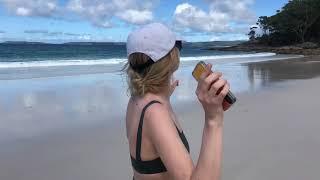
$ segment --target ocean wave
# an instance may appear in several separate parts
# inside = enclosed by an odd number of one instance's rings
[[[267,57],[274,56],[277,54],[275,53],[253,53],[251,54],[243,54],[227,55],[223,55],[209,56],[191,57],[181,57],[181,61],[190,61],[207,60],[226,59],[242,58],[259,57]]]
[[[70,66],[80,66],[101,65],[114,65],[123,64],[127,61],[126,60],[125,58],[109,58],[111,59],[107,59],[85,60],[56,60],[36,61],[14,62],[0,62],[0,68],[22,68],[43,67],[49,67]],[[274,56],[277,54],[273,53],[254,53],[250,54],[246,54],[228,55],[203,56],[185,57],[181,57],[181,62],[192,61],[206,60],[225,59],[243,58],[262,57],[267,57]]]
[[[50,67],[69,66],[81,66],[100,65],[114,65],[123,63],[127,60],[125,59],[100,59],[96,60],[53,60],[39,61],[19,62],[0,62],[0,68],[22,68],[41,67]]]

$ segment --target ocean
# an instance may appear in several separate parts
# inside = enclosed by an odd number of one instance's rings
[[[2,43],[0,46],[0,80],[21,79],[25,79],[45,77],[68,76],[72,75],[91,74],[116,72],[120,71],[127,60],[126,53],[126,47],[125,43],[78,43],[56,44],[43,44],[37,43],[33,44],[29,43]],[[274,53],[256,53],[208,50],[211,47],[226,47],[234,45],[240,42],[203,42],[201,43],[185,43],[184,42],[180,60],[182,65],[191,63],[192,65],[199,60],[214,62],[215,64],[219,64],[228,62],[235,63],[233,62],[254,61],[259,61],[264,58],[276,57]]]
[[[74,65],[104,65],[121,64],[126,61],[126,48],[125,43],[91,43],[75,44],[72,43],[68,44],[0,44],[0,68],[10,68],[33,67],[69,66]],[[252,53],[223,51],[206,50],[206,48],[215,47],[224,47],[234,45],[235,42],[211,42],[206,43],[185,43],[181,53],[181,61],[191,61],[226,58],[267,56],[274,55],[269,53],[257,54]]]

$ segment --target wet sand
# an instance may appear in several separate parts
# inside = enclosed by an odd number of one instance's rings
[[[0,114],[1,118],[0,135],[0,180],[41,180],[74,179],[82,180],[131,179],[132,173],[125,134],[124,115],[126,102],[128,98],[125,94],[125,89],[120,85],[114,87],[115,77],[109,74],[84,76],[5,81],[0,82],[6,87],[0,87]],[[318,95],[320,87],[320,58],[312,58],[231,65],[223,67],[221,71],[226,71],[230,68],[237,69],[245,69],[244,74],[248,77],[238,81],[236,75],[228,74],[239,102],[225,114],[224,139],[223,179],[253,180],[257,179],[262,180],[277,179],[281,180],[302,179],[314,180],[318,179],[318,170],[320,166],[320,146],[319,115],[320,99]],[[177,89],[172,100],[176,111],[190,144],[192,157],[196,163],[200,147],[203,122],[203,112],[194,94],[194,83],[188,81],[190,77],[184,77],[184,71],[177,75],[189,83],[184,83]]]

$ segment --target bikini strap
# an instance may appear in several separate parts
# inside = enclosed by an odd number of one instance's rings
[[[141,161],[141,149],[142,133],[143,121],[145,112],[149,106],[151,106],[153,104],[157,103],[161,104],[161,102],[154,100],[150,102],[143,108],[143,109],[141,113],[138,129],[137,133],[136,150],[136,160]]]

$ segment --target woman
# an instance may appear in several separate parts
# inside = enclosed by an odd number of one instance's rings
[[[205,114],[205,125],[203,129],[202,146],[197,164],[193,164],[192,160],[189,153],[189,145],[173,111],[170,102],[170,97],[179,81],[172,82],[172,73],[177,70],[179,65],[179,44],[176,43],[176,38],[173,32],[163,25],[159,23],[153,23],[135,31],[130,34],[127,41],[127,46],[128,62],[125,67],[127,74],[129,89],[131,97],[128,103],[126,118],[126,126],[132,165],[133,167],[135,180],[166,180],[170,179],[177,180],[216,180],[220,179],[222,140],[223,118],[223,100],[229,90],[229,83],[221,78],[221,73],[212,72],[210,63],[206,68],[206,72],[203,73],[197,87],[196,94],[203,107]]]

